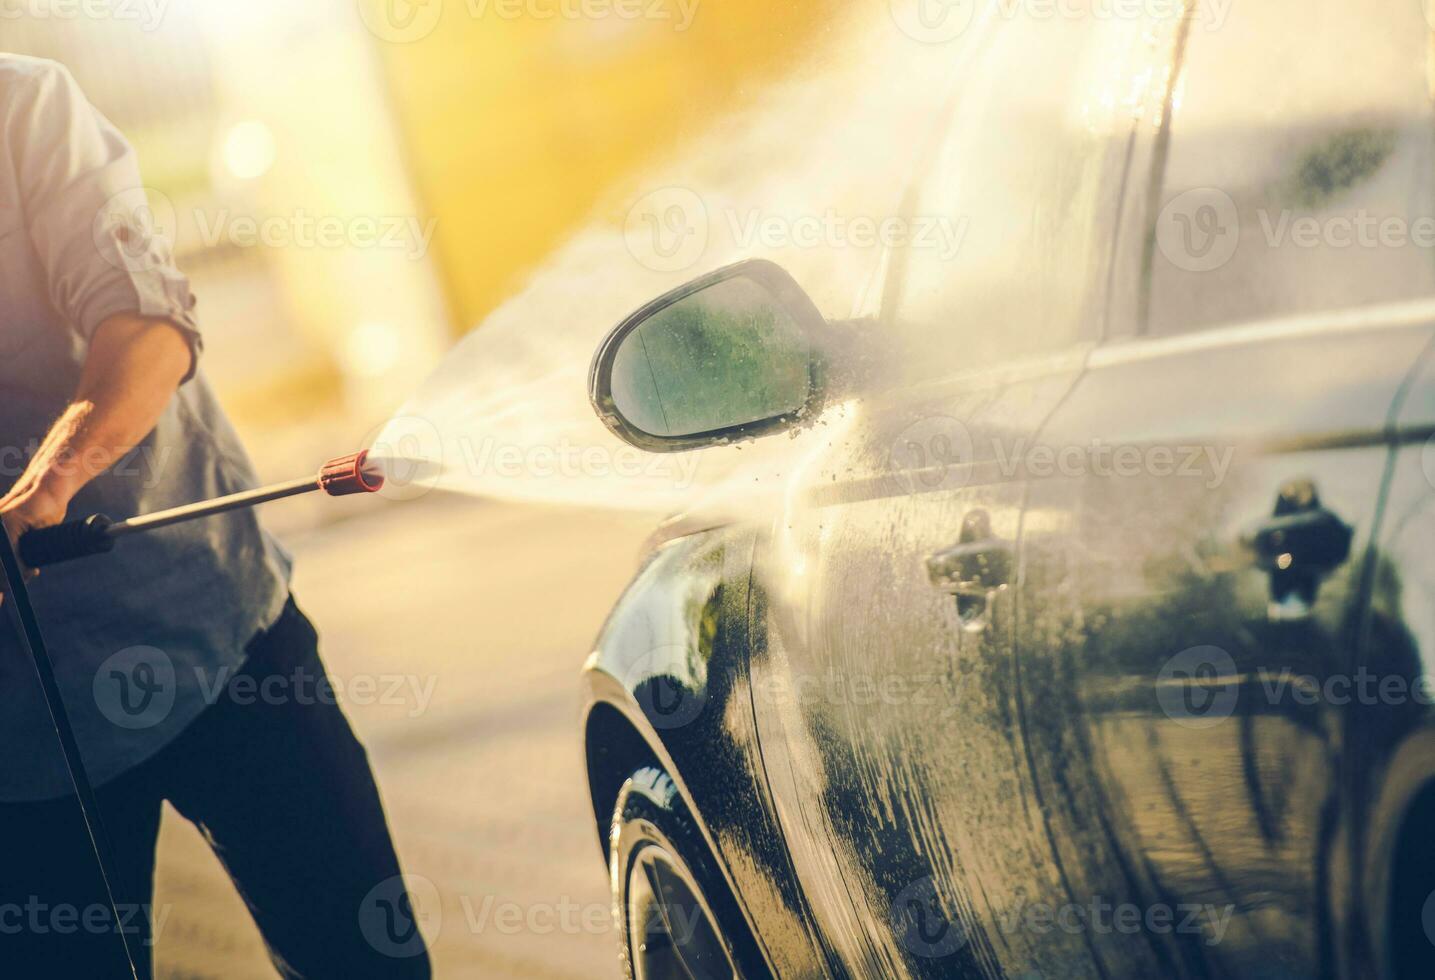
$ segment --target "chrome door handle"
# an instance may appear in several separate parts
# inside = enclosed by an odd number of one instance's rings
[[[1315,509],[1272,518],[1247,531],[1242,541],[1253,554],[1255,563],[1268,571],[1300,569],[1323,574],[1342,564],[1348,558],[1353,530],[1331,511],[1319,506]]]
[[[1274,515],[1242,534],[1241,542],[1256,566],[1266,572],[1270,579],[1270,599],[1267,616],[1274,621],[1299,621],[1310,617],[1322,579],[1348,560],[1353,537],[1353,529],[1322,504],[1315,487],[1310,480],[1293,480],[1280,489]]]
[[[973,631],[982,629],[990,622],[990,600],[1009,587],[1014,560],[1012,544],[995,536],[992,531],[989,516],[985,510],[975,510],[965,516],[958,544],[930,555],[926,560],[927,577],[935,589],[955,597],[958,616],[965,628]]]
[[[984,596],[1009,586],[1012,552],[1009,543],[995,538],[987,538],[954,546],[937,552],[927,558],[926,563],[929,580],[934,587],[945,593],[957,596]]]

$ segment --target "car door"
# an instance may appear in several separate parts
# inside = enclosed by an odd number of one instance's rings
[[[1357,707],[1347,754],[1361,761],[1346,772],[1351,870],[1338,897],[1349,911],[1339,922],[1350,949],[1349,961],[1379,976],[1407,980],[1429,975],[1435,947],[1431,908],[1435,908],[1435,863],[1430,829],[1435,813],[1435,687],[1431,657],[1435,636],[1435,563],[1430,545],[1435,528],[1435,343],[1431,342],[1392,416],[1390,435],[1395,447],[1376,546],[1372,551],[1370,611],[1363,634],[1357,673],[1375,679],[1376,695]]]
[[[1018,13],[979,26],[948,129],[908,205],[908,219],[944,217],[967,228],[960,255],[940,255],[913,244],[895,257],[878,334],[867,339],[885,381],[830,411],[795,449],[786,508],[756,559],[752,593],[754,701],[772,795],[797,874],[837,964],[851,976],[1066,975],[1091,958],[1085,937],[1063,931],[1041,936],[1014,924],[1029,907],[1058,908],[1069,900],[1029,774],[1011,643],[1016,546],[1027,480],[1019,461],[1027,442],[1074,384],[1102,321],[1104,289],[1131,128],[1176,26],[1089,18],[1040,18]]]
[[[1377,714],[1357,643],[1372,570],[1367,562],[1393,451],[1389,413],[1431,334],[1429,255],[1405,239],[1347,240],[1344,232],[1372,214],[1413,228],[1431,215],[1430,134],[1423,25],[1416,10],[1372,14],[1332,4],[1278,3],[1235,11],[1220,32],[1189,32],[1141,223],[1147,230],[1119,260],[1137,269],[1124,332],[1091,356],[1083,377],[1043,429],[1038,444],[1083,463],[1032,482],[1023,526],[1016,638],[1024,732],[1047,832],[1075,899],[1105,913],[1089,918],[1106,975],[1135,975],[1131,960],[1160,939],[1169,975],[1328,976],[1338,969],[1357,911],[1347,899],[1353,777],[1368,761],[1352,751],[1354,725]],[[1278,231],[1291,226],[1312,232],[1292,239]],[[1297,43],[1288,26],[1307,23]]]

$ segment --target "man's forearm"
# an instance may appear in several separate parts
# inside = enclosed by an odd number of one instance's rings
[[[191,348],[179,330],[164,320],[122,314],[108,320],[97,330],[73,401],[53,426],[18,482],[0,502],[0,514],[31,500],[23,524],[38,527],[54,518],[55,509],[61,516],[75,494],[88,482],[114,465],[151,431],[191,365]]]

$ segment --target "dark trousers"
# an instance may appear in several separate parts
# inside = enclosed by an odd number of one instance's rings
[[[72,799],[31,804],[0,804],[0,976],[93,978],[123,975],[117,932],[123,928],[144,979],[152,974],[151,903],[161,805],[166,799],[204,835],[245,901],[281,976],[293,978],[429,977],[430,969],[422,935],[417,928],[366,753],[330,695],[313,627],[291,600],[279,621],[250,645],[248,662],[229,684],[248,674],[243,691],[298,691],[309,696],[222,697],[158,755],[96,791],[121,879],[113,883],[121,922],[110,913],[77,805]],[[262,684],[265,677],[284,677],[282,686]],[[293,683],[297,670],[307,676],[304,686]]]

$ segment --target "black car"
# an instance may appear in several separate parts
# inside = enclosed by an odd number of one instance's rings
[[[595,410],[624,441],[654,452],[691,451],[754,437],[794,435],[784,493],[766,513],[671,524],[611,616],[584,671],[587,774],[630,977],[1429,977],[1435,969],[1435,506],[1435,42],[1420,6],[1279,2],[1228,6],[1226,19],[1158,15],[1153,4],[1056,4],[1049,19],[1004,3],[987,16],[899,213],[960,218],[969,232],[957,258],[899,245],[888,258],[879,315],[861,322],[826,316],[782,267],[757,258],[724,268],[644,306],[607,338],[592,367]]]

